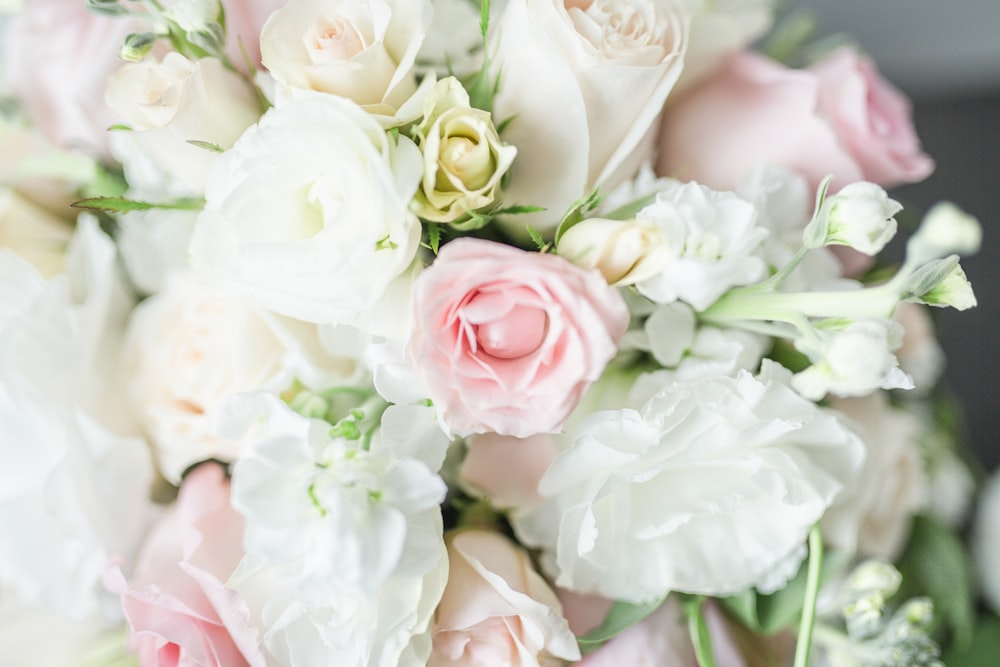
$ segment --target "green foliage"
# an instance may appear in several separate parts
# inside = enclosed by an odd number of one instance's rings
[[[177,210],[201,210],[204,205],[204,200],[197,198],[183,198],[168,202],[154,203],[128,199],[123,197],[109,196],[98,196],[80,200],[70,205],[74,208],[114,212],[144,211],[154,209]]]
[[[590,213],[598,207],[603,198],[599,193],[599,190],[595,189],[592,193],[574,202],[570,206],[558,225],[555,236],[555,244],[557,245],[562,236],[571,228],[583,220]]]
[[[224,149],[219,145],[214,143],[196,140],[189,140],[186,142],[196,147],[216,153],[223,153]]]
[[[992,615],[985,615],[980,618],[971,635],[969,642],[963,647],[954,647],[944,655],[944,663],[950,667],[995,667],[1000,659],[1000,617]]]
[[[598,649],[614,637],[641,621],[659,608],[665,600],[666,596],[639,604],[620,601],[615,602],[610,609],[601,625],[578,638],[581,653],[586,654]]]

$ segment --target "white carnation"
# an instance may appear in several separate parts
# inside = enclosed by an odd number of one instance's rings
[[[780,564],[784,572],[814,523],[859,468],[865,451],[862,442],[831,413],[800,397],[787,386],[787,372],[769,364],[759,379],[744,371],[736,377],[677,383],[659,392],[640,410],[598,411],[580,425],[573,445],[556,459],[538,485],[547,500],[534,517],[515,517],[515,527],[526,543],[544,548],[546,564],[563,587],[631,601],[649,600],[672,590],[712,595],[732,594],[758,584],[776,585],[771,576]],[[557,531],[546,523],[559,516]]]
[[[637,283],[638,291],[657,303],[670,303],[679,299],[685,301],[697,310],[704,310],[732,287],[753,283],[765,276],[765,263],[756,253],[767,232],[756,224],[757,212],[751,204],[731,193],[713,191],[698,184],[672,181],[658,193],[654,202],[636,214],[637,221],[659,227],[666,242],[662,268],[657,275]]]
[[[205,209],[197,223],[192,244],[193,266],[215,275],[257,305],[313,323],[350,323],[380,335],[403,336],[408,322],[408,286],[420,236],[420,223],[407,208],[421,176],[421,156],[415,145],[406,138],[391,139],[373,119],[358,106],[341,97],[306,92],[271,110],[216,162],[207,188]]]

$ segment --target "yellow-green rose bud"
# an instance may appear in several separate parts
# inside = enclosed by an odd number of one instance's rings
[[[579,266],[590,269],[595,268],[601,272],[609,284],[617,286],[631,285],[652,277],[662,270],[664,262],[668,260],[662,231],[656,226],[635,220],[622,221],[593,218],[578,223],[565,232],[559,241],[557,252]]]
[[[421,218],[436,222],[451,223],[461,227],[475,227],[475,223],[469,225],[470,213],[489,207],[499,201],[501,179],[509,168],[516,154],[516,147],[502,144],[489,112],[470,107],[468,94],[454,76],[436,82],[424,102],[424,117],[416,130],[416,138],[423,155],[424,171],[421,185],[415,197],[415,211]]]

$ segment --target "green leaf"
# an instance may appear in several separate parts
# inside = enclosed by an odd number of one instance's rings
[[[490,15],[490,0],[482,0],[480,4],[480,30],[485,44],[487,38]]]
[[[558,225],[555,237],[555,244],[557,245],[563,234],[584,219],[586,214],[596,209],[603,197],[599,194],[599,190],[595,189],[592,193],[574,202],[569,208]]]
[[[935,610],[935,616],[943,622],[953,634],[956,645],[960,647],[968,645],[972,640],[974,628],[974,604],[972,568],[961,541],[957,536],[936,520],[919,514],[914,520],[909,544],[898,564],[898,568],[903,577],[903,584],[899,595],[900,600],[924,594],[932,599]]]
[[[433,223],[428,223],[427,228],[429,247],[436,256],[438,254],[441,240],[441,229],[439,224]]]
[[[663,597],[646,602],[637,604],[620,601],[614,603],[605,617],[601,625],[578,638],[578,643],[583,654],[589,653],[599,648],[617,635],[641,621],[659,608],[666,599],[666,594]]]
[[[185,198],[163,203],[156,203],[132,200],[121,197],[114,197],[103,196],[83,199],[73,203],[70,207],[82,209],[116,212],[144,211],[154,209],[181,210],[200,210],[204,204],[203,200],[195,198]]]
[[[656,192],[628,203],[604,215],[603,218],[614,220],[629,220],[635,217],[638,212],[654,201],[656,197]]]
[[[204,141],[194,140],[187,140],[187,144],[188,143],[196,147],[201,148],[207,150],[211,152],[219,153],[223,153],[224,149],[220,145],[213,143]]]
[[[980,618],[973,632],[969,643],[964,647],[953,647],[944,654],[944,663],[950,667],[994,667],[1000,654],[1000,617],[989,615]]]
[[[113,124],[107,128],[107,131],[131,131],[134,129],[127,125],[123,124]]]
[[[546,209],[542,207],[526,205],[515,205],[490,211],[491,216],[526,214],[545,211]]]
[[[526,225],[526,229],[532,241],[538,246],[539,250],[544,250],[547,245],[541,233],[536,229],[529,225]]]

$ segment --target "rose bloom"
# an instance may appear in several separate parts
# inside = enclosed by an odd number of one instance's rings
[[[412,74],[416,57],[431,19],[431,5],[425,0],[291,0],[269,18],[261,33],[262,62],[277,80],[292,87],[337,94],[384,115],[392,115],[417,89]]]
[[[67,248],[72,231],[70,223],[23,197],[15,190],[0,188],[0,248],[8,248],[29,262],[45,277],[50,277],[63,271],[65,264]]]
[[[120,594],[122,606],[131,630],[130,648],[138,653],[141,664],[162,667],[264,667],[266,660],[258,645],[257,630],[250,622],[246,603],[224,584],[242,558],[243,519],[229,504],[229,483],[221,466],[211,463],[197,467],[183,482],[175,505],[163,515],[148,537],[131,576],[127,579],[117,566],[105,576],[110,589]]]
[[[541,576],[534,570],[528,553],[500,534],[478,530],[469,530],[452,534],[448,539],[449,577],[432,625],[433,650],[427,667],[467,667],[505,665],[512,667],[557,667],[567,660],[579,660],[580,654],[575,639],[562,615],[559,599]]]
[[[553,255],[530,252],[483,240],[459,239],[444,246],[433,264],[418,277],[414,287],[414,328],[406,349],[442,420],[453,430],[463,434],[490,431],[520,437],[559,430],[589,384],[596,380],[617,351],[617,343],[628,328],[628,309],[617,291],[608,286],[599,272],[580,269],[566,259]]]
[[[552,0],[510,0],[498,21],[494,21],[490,57],[501,78],[492,113],[499,122],[514,118],[504,131],[504,139],[517,147],[519,155],[506,190],[509,202],[548,208],[545,213],[511,219],[511,227],[522,231],[525,221],[551,232],[567,207],[596,188],[609,189],[633,175],[643,161],[650,158],[655,145],[649,133],[681,71],[687,43],[687,20],[676,3],[651,0],[596,0],[589,2],[567,2]]]
[[[106,157],[106,129],[116,121],[114,112],[106,107],[102,99],[108,75],[119,66],[118,49],[128,34],[143,31],[143,23],[129,19],[113,20],[92,14],[77,0],[30,0],[5,29],[0,54],[9,88],[31,118],[54,143],[66,147],[80,147],[92,155]]]
[[[240,76],[225,68],[219,59],[207,58],[192,61],[175,52],[170,52],[160,61],[150,56],[140,62],[124,64],[109,80],[105,100],[132,129],[126,136],[137,143],[139,151],[154,162],[166,175],[183,183],[196,195],[203,192],[212,165],[218,156],[215,152],[188,143],[193,140],[214,144],[224,149],[230,149],[246,128],[258,121],[259,107],[251,88]]]
[[[867,180],[886,186],[921,180],[931,172],[934,164],[921,151],[914,133],[907,99],[879,76],[869,61],[839,50],[811,68],[796,70],[749,51],[732,56],[718,73],[670,104],[663,121],[657,172],[661,174],[699,182],[721,190],[735,189],[752,168],[769,163],[803,174],[814,188],[828,173],[835,176],[832,190],[854,181]]]

